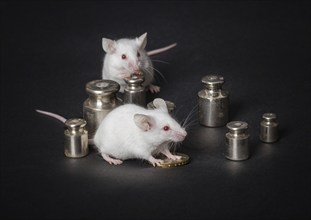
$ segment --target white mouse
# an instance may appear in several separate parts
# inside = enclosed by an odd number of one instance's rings
[[[124,38],[117,40],[117,41],[105,38],[102,38],[102,45],[103,49],[106,53],[103,64],[102,74],[102,78],[117,81],[120,85],[120,92],[124,93],[124,89],[126,85],[124,79],[131,77],[132,74],[140,75],[144,75],[145,79],[143,85],[153,93],[160,91],[160,87],[152,84],[154,77],[154,70],[152,62],[149,56],[157,54],[165,51],[177,45],[176,43],[168,46],[147,52],[146,53],[145,49],[147,42],[147,33],[143,33],[140,37],[133,39]]]
[[[161,153],[168,158],[175,160],[180,159],[180,156],[174,155],[169,151],[169,142],[180,142],[184,140],[187,134],[187,133],[183,127],[169,115],[165,101],[162,99],[158,98],[153,101],[153,103],[156,109],[148,110],[135,104],[125,104],[113,110],[104,118],[96,132],[94,138],[94,143],[100,154],[108,163],[117,165],[122,163],[125,159],[141,159],[149,161],[154,166],[160,165],[164,160],[154,158],[154,155]]]

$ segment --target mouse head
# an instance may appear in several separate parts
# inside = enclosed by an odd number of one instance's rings
[[[181,127],[177,121],[176,121],[169,115],[166,103],[163,99],[158,98],[153,101],[153,103],[156,109],[150,110],[150,114],[134,114],[134,121],[137,127],[147,134],[148,137],[152,137],[154,142],[162,143],[167,141],[178,142],[182,141],[186,138],[187,133],[184,128]]]
[[[141,70],[146,68],[146,54],[145,49],[147,42],[147,33],[143,33],[140,37],[133,39],[121,39],[117,41],[105,38],[102,38],[102,45],[105,52],[108,57],[109,55],[113,66],[114,66],[123,72],[124,77],[128,77],[134,73],[138,75],[141,75],[143,71]]]

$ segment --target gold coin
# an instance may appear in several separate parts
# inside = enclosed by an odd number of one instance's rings
[[[172,167],[182,166],[188,164],[190,161],[190,159],[188,155],[181,153],[176,153],[175,155],[181,156],[182,157],[178,160],[174,160],[166,158],[163,163],[161,163],[159,167],[165,168]]]

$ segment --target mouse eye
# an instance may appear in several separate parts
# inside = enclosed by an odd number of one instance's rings
[[[164,126],[163,129],[164,131],[168,131],[170,129],[169,126]]]
[[[122,59],[126,59],[127,58],[125,54],[122,54],[122,57],[121,55]]]
[[[140,57],[140,52],[137,52],[137,57]]]

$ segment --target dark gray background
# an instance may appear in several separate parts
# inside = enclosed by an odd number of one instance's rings
[[[310,6],[307,2],[240,1],[196,2],[154,2],[148,3],[136,2],[25,2],[1,3],[1,207],[1,219],[101,219],[135,218],[158,219],[310,219],[310,93]],[[147,51],[176,42],[178,47],[152,58],[168,62],[170,64],[154,63],[155,67],[163,73],[165,80],[157,74],[156,81],[163,91],[155,95],[148,94],[148,101],[158,96],[176,103],[177,107],[176,117],[180,122],[194,109],[191,119],[193,125],[188,130],[189,135],[177,151],[189,154],[192,160],[190,164],[182,167],[166,169],[156,168],[141,160],[129,160],[118,166],[109,165],[92,150],[87,157],[80,159],[67,159],[63,153],[63,125],[56,120],[40,115],[33,110],[37,109],[52,111],[68,118],[82,116],[82,105],[87,96],[84,87],[87,82],[100,78],[104,53],[101,47],[101,38],[106,37],[114,39],[138,36],[148,31]],[[230,120],[241,120],[249,123],[251,156],[248,161],[236,162],[226,160],[223,155],[225,128],[206,128],[197,124],[197,91],[202,90],[201,77],[214,73],[222,75],[227,79],[224,88],[230,92]],[[275,112],[279,117],[281,138],[276,144],[262,144],[258,138],[260,117],[264,112]]]

